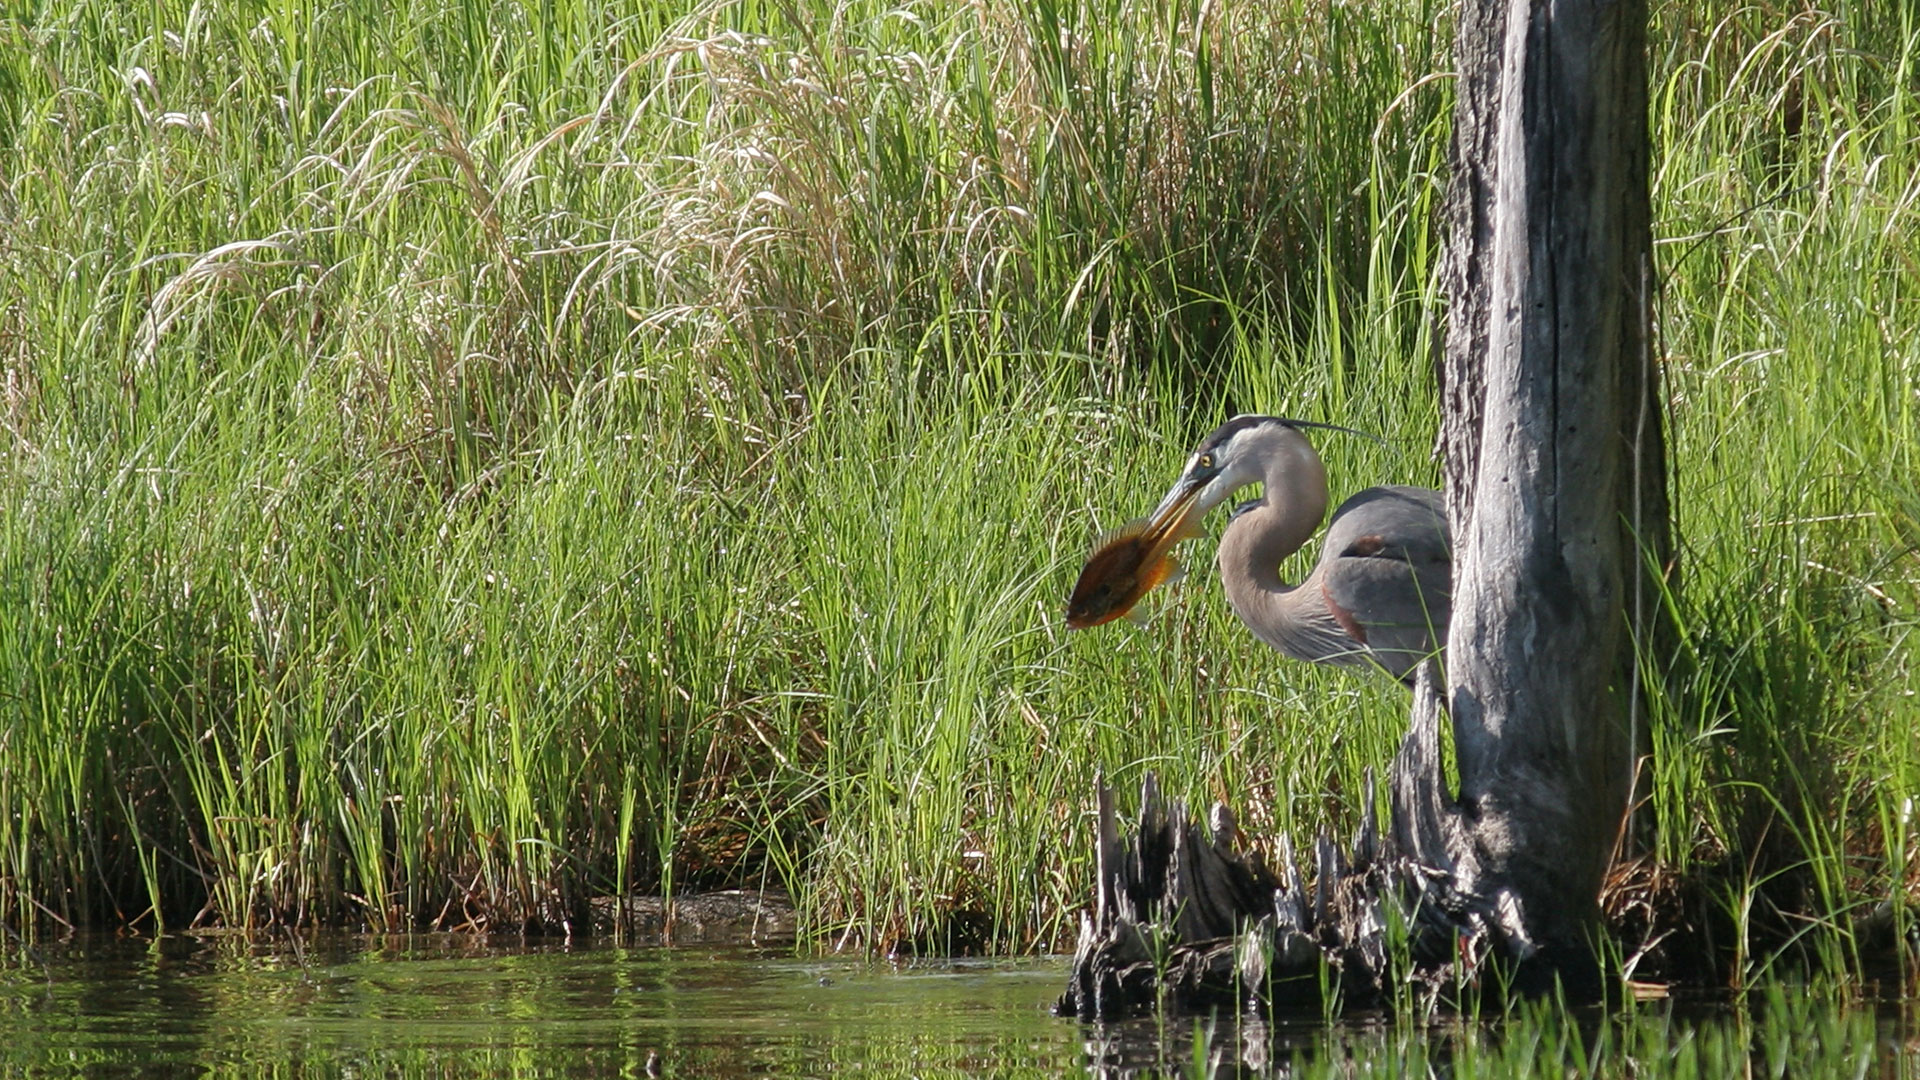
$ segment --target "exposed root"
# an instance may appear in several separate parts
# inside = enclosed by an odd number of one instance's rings
[[[1054,1007],[1059,1014],[1106,1020],[1153,1010],[1179,1011],[1232,1005],[1243,1008],[1322,1006],[1333,1000],[1350,1009],[1409,1006],[1426,1009],[1479,982],[1494,951],[1522,960],[1533,954],[1511,895],[1477,898],[1454,891],[1449,874],[1388,850],[1371,810],[1347,850],[1324,833],[1313,846],[1313,882],[1308,886],[1293,852],[1283,838],[1278,873],[1257,854],[1236,850],[1234,817],[1224,805],[1214,805],[1205,832],[1178,801],[1166,809],[1155,776],[1143,782],[1139,816],[1131,845],[1118,836],[1110,788],[1100,784],[1098,874],[1094,911],[1083,917],[1069,987]],[[1374,806],[1371,777],[1366,805]]]

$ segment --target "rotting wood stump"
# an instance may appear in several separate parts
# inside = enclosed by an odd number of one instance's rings
[[[1323,832],[1313,846],[1310,885],[1285,837],[1278,839],[1278,873],[1255,851],[1241,850],[1235,817],[1224,804],[1214,804],[1204,829],[1178,800],[1168,806],[1152,773],[1143,780],[1138,816],[1130,842],[1119,835],[1111,788],[1097,782],[1098,826],[1097,879],[1092,913],[1083,915],[1068,988],[1055,1005],[1056,1014],[1100,1021],[1153,1012],[1320,1007],[1334,993],[1344,1008],[1392,1007],[1407,991],[1423,1010],[1476,981],[1493,950],[1523,958],[1530,950],[1511,896],[1473,897],[1456,892],[1448,872],[1399,854],[1392,837],[1379,833],[1373,777],[1368,776],[1365,819],[1348,849]]]

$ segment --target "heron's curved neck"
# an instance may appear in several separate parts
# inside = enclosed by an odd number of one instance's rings
[[[1325,469],[1302,438],[1297,449],[1276,456],[1266,472],[1263,499],[1231,522],[1222,537],[1218,555],[1219,569],[1231,603],[1244,614],[1266,607],[1294,589],[1280,578],[1279,564],[1305,544],[1319,526],[1326,512],[1328,497]]]

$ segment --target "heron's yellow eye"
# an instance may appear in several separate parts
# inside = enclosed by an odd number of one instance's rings
[[[1212,468],[1214,465],[1214,456],[1210,453],[1201,454],[1198,460],[1198,465],[1202,468]]]

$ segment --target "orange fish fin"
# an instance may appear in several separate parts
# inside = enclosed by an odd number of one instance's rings
[[[1144,586],[1141,590],[1142,596],[1156,588],[1179,579],[1184,573],[1177,560],[1171,557],[1163,557],[1145,570],[1142,576]]]
[[[1099,535],[1094,542],[1094,549],[1098,551],[1117,541],[1144,533],[1149,518],[1141,517],[1128,522],[1116,528],[1107,530]]]

